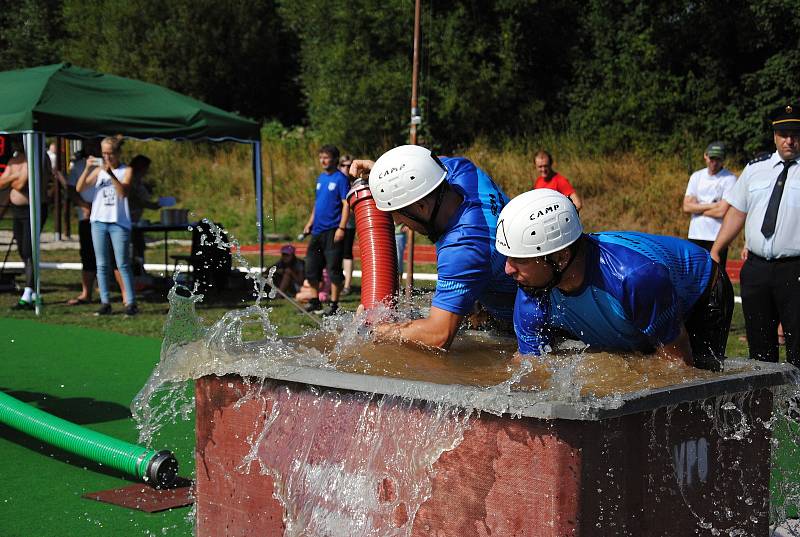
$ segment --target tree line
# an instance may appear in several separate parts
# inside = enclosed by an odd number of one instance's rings
[[[423,0],[420,90],[423,142],[440,150],[450,152],[481,138],[496,142],[556,132],[582,140],[589,153],[628,150],[674,152],[715,139],[724,140],[743,157],[770,146],[766,117],[772,107],[800,96],[800,23],[796,0],[492,0]],[[371,153],[408,139],[414,4],[412,0],[125,0],[19,0],[0,8],[0,71],[65,61],[81,66],[153,82],[256,119],[309,128],[319,136],[358,152]]]

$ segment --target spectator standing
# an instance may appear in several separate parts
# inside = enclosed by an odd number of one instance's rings
[[[396,248],[398,272],[398,278],[402,278],[404,270],[404,260],[405,250],[408,240],[408,235],[409,229],[403,224],[396,224],[394,227],[394,233]]]
[[[688,236],[689,241],[698,245],[710,252],[722,224],[722,220],[729,206],[723,199],[736,182],[736,175],[724,168],[725,150],[724,145],[720,142],[711,142],[705,151],[704,157],[707,167],[692,174],[688,183],[683,203],[683,211],[692,215],[689,227]],[[721,268],[725,270],[728,248],[721,250],[719,264]]]
[[[771,121],[776,152],[749,162],[735,185],[724,198],[730,205],[717,238],[711,250],[712,257],[719,259],[721,251],[729,245],[744,227],[748,254],[740,274],[742,304],[751,358],[773,362],[779,359],[777,326],[782,323],[786,344],[788,362],[800,367],[800,238],[797,233],[800,228],[800,134],[800,103],[784,104],[771,113]]]
[[[337,169],[339,158],[339,151],[334,145],[325,145],[319,151],[319,163],[323,170],[316,180],[315,204],[304,230],[305,234],[311,234],[306,261],[307,279],[312,290],[312,297],[306,307],[307,311],[321,311],[322,307],[318,294],[323,268],[327,268],[331,283],[330,302],[322,315],[333,315],[338,309],[338,301],[344,280],[342,265],[346,224],[349,217],[349,209],[346,199],[350,186],[349,178]]]
[[[82,266],[81,277],[81,291],[78,296],[67,301],[67,304],[72,306],[91,303],[93,290],[97,267],[96,259],[91,235],[90,216],[92,204],[95,194],[94,186],[87,186],[82,192],[78,193],[75,187],[80,177],[86,168],[87,159],[89,155],[97,155],[101,153],[99,143],[93,140],[84,143],[83,149],[76,153],[72,161],[68,179],[68,190],[70,198],[75,206],[78,222],[78,227],[80,254]]]
[[[27,157],[20,139],[12,139],[12,157],[7,163],[5,170],[0,178],[0,189],[10,188],[9,200],[11,204],[13,220],[13,236],[17,245],[18,253],[24,264],[25,278],[25,287],[22,295],[12,309],[17,310],[31,310],[35,309],[36,294],[33,288],[35,284],[34,277],[32,253],[33,253],[29,201],[29,178]],[[46,191],[51,177],[51,170],[50,166],[42,165],[43,174],[42,191]],[[44,197],[40,195],[40,220],[42,228],[47,217],[47,207]]]
[[[131,232],[132,258],[132,269],[135,276],[140,276],[144,274],[144,257],[145,247],[144,234],[137,226],[143,214],[144,209],[160,209],[160,202],[152,200],[152,193],[145,180],[151,165],[151,159],[143,155],[137,155],[129,162],[132,173],[131,187],[128,200],[132,225]]]
[[[553,168],[553,158],[551,154],[544,150],[539,150],[534,157],[534,165],[538,175],[534,182],[534,189],[547,188],[555,190],[568,197],[573,203],[579,212],[582,207],[582,200],[567,178],[557,172]]]
[[[354,212],[350,211],[346,226],[343,249],[343,266],[344,280],[341,295],[346,296],[351,293],[353,266],[353,247],[356,233],[355,224],[355,216]],[[347,154],[341,157],[338,168],[352,183],[352,178],[349,177],[349,169],[352,162],[352,157]]]
[[[108,280],[110,269],[110,255],[108,242],[110,238],[113,253],[124,284],[125,314],[131,316],[138,313],[135,297],[130,257],[130,242],[131,220],[128,198],[132,180],[132,169],[120,160],[122,139],[115,137],[107,137],[101,143],[102,159],[91,158],[76,185],[76,189],[79,193],[89,187],[94,186],[96,190],[90,216],[92,237],[97,261],[97,276],[101,299],[101,306],[96,315],[108,315],[112,313]]]

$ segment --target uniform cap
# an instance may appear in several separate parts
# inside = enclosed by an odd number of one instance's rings
[[[775,108],[770,116],[770,118],[772,125],[774,131],[787,130],[796,131],[800,131],[800,103],[794,103],[792,104],[786,104]]]

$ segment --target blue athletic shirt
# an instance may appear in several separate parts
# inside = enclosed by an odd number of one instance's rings
[[[312,234],[317,235],[323,232],[339,227],[342,214],[342,201],[345,200],[350,188],[349,180],[341,171],[336,170],[330,174],[323,172],[318,176],[316,184],[316,194]]]
[[[440,158],[448,171],[446,179],[453,188],[463,196],[463,201],[456,213],[450,218],[445,231],[436,244],[438,281],[431,305],[459,315],[465,315],[471,312],[475,302],[479,301],[494,317],[510,321],[513,317],[513,304],[516,291],[516,283],[504,273],[505,257],[495,250],[495,237],[498,215],[508,201],[507,197],[486,173],[466,158]]]
[[[604,232],[586,235],[586,271],[583,286],[569,295],[555,288],[546,297],[536,298],[519,289],[515,303],[514,322],[520,353],[539,355],[550,342],[548,327],[562,328],[593,348],[606,350],[652,352],[657,345],[671,343],[679,334],[681,327],[691,309],[707,287],[712,273],[712,261],[709,254],[702,248],[682,239],[634,232]]]

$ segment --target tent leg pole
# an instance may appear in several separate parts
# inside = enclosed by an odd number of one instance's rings
[[[41,226],[40,219],[40,201],[41,165],[41,161],[44,137],[41,133],[30,132],[25,134],[25,140],[29,179],[28,180],[28,189],[31,235],[32,254],[35,300],[35,312],[37,316],[41,314],[40,261],[40,230]]]

